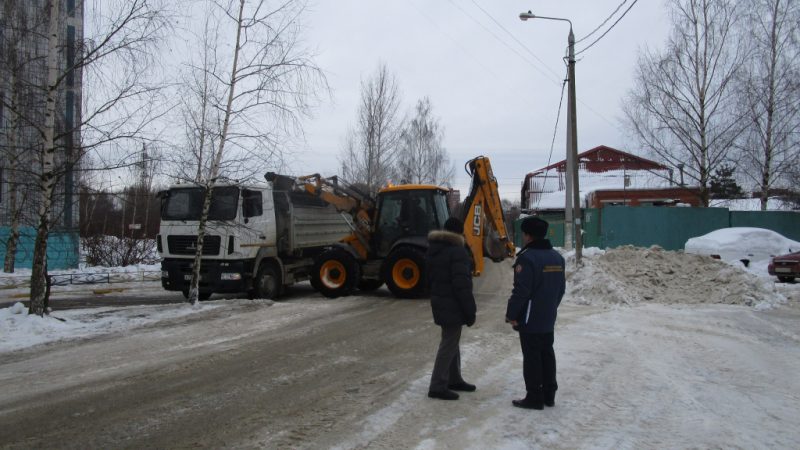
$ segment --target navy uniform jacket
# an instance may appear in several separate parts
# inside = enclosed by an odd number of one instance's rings
[[[506,316],[507,320],[516,320],[518,325],[515,329],[521,332],[530,333],[548,333],[553,332],[557,313],[557,309],[565,292],[565,262],[563,257],[554,250],[548,239],[538,239],[526,245],[519,253],[514,266],[514,284],[512,294],[508,301]]]

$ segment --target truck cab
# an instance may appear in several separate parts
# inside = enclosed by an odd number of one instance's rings
[[[273,196],[267,186],[219,185],[213,188],[205,236],[203,242],[200,286],[201,297],[207,297],[212,292],[238,292],[248,290],[254,261],[261,246],[274,246],[276,242],[276,225]],[[188,294],[194,257],[197,250],[197,233],[202,212],[205,189],[194,185],[177,185],[159,194],[162,200],[160,229],[157,238],[157,246],[162,259],[162,284],[165,289],[181,291]]]

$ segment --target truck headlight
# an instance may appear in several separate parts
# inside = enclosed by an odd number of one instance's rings
[[[221,273],[221,280],[226,281],[237,281],[242,279],[240,278],[242,278],[240,273],[223,273],[225,272]]]
[[[164,278],[169,278],[169,272],[165,270],[162,270],[161,273],[161,277]]]

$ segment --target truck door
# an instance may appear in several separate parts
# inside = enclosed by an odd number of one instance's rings
[[[261,189],[242,189],[241,223],[240,231],[232,233],[238,240],[238,245],[244,258],[255,257],[256,253],[261,245],[274,244],[274,209],[271,195],[266,195]]]

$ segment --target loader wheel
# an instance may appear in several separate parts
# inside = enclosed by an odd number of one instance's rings
[[[280,296],[282,287],[281,280],[274,266],[268,263],[262,263],[256,277],[253,281],[253,298],[270,299],[275,299]]]
[[[312,273],[311,283],[314,288],[327,297],[332,298],[349,295],[356,286],[357,281],[360,277],[359,266],[355,258],[342,248],[333,248],[322,253],[315,261]]]
[[[403,298],[417,298],[421,296],[425,293],[425,262],[424,255],[420,250],[410,247],[401,247],[389,254],[384,264],[384,278],[387,285],[390,290],[396,297]]]

